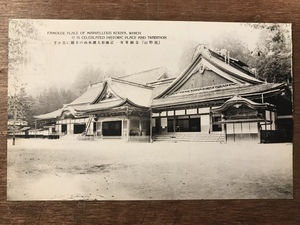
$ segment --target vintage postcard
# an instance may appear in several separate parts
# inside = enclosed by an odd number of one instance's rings
[[[149,21],[15,20],[9,22],[8,160],[7,200],[170,200],[233,199],[293,199],[293,106],[292,99],[293,89],[291,24],[277,23],[236,23]]]

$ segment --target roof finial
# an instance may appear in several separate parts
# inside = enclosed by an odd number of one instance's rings
[[[195,49],[195,51],[193,55],[192,60],[194,60],[200,53],[205,55],[211,57],[211,55],[209,49],[203,44],[198,44]]]

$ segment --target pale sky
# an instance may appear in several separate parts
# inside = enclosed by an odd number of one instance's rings
[[[259,31],[237,23],[190,22],[136,21],[87,21],[43,20],[38,22],[32,21],[38,32],[39,40],[28,42],[26,46],[27,54],[24,54],[24,58],[28,59],[28,63],[24,63],[18,75],[21,81],[27,83],[27,90],[29,94],[35,94],[50,86],[65,87],[69,87],[73,82],[78,73],[87,67],[101,68],[104,72],[112,69],[117,70],[125,71],[125,75],[163,66],[167,68],[172,73],[177,74],[181,72],[178,68],[180,64],[179,60],[184,50],[190,43],[204,44],[209,44],[212,38],[219,36],[225,33],[231,33],[245,42],[248,46],[250,50],[254,48],[259,35]],[[136,38],[144,35],[149,42],[148,36],[164,36],[168,39],[161,39],[159,44],[142,44],[142,39],[134,39],[134,41],[139,41],[139,44],[121,44],[119,40],[114,40],[114,44],[105,45],[99,44],[69,44],[63,45],[62,41],[72,41],[71,37],[75,36],[74,41],[102,41],[102,39],[82,39],[88,36],[124,36],[129,36],[129,32],[139,31],[141,35],[135,35]],[[109,35],[110,32],[127,32],[127,35]],[[100,34],[90,35],[86,35],[86,32],[98,32]],[[67,34],[67,32],[78,32],[78,35]],[[14,38],[16,34],[10,32],[10,38]],[[65,32],[60,35],[55,35],[54,32]],[[100,33],[105,31],[107,35]],[[111,39],[103,39],[108,42]],[[55,44],[55,42],[61,42],[61,44]],[[81,35],[80,32],[85,32],[85,34]]]

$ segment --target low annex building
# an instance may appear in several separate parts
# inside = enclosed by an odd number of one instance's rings
[[[293,131],[291,91],[286,83],[267,83],[259,79],[248,69],[246,64],[225,54],[215,52],[200,44],[196,49],[191,62],[181,74],[174,78],[167,77],[166,68],[159,68],[117,78],[109,77],[102,82],[91,84],[83,95],[60,109],[43,115],[35,116],[37,120],[53,121],[54,125],[49,130],[49,135],[80,137],[91,136],[98,138],[118,138],[127,141],[137,140],[142,141],[195,141],[218,142],[234,142],[244,140],[258,142],[275,142],[292,141]]]

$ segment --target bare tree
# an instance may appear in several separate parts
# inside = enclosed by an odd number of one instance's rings
[[[28,121],[29,113],[33,103],[33,99],[28,96],[25,89],[26,85],[25,84],[21,84],[17,81],[15,81],[13,85],[13,89],[12,94],[8,95],[8,118],[9,120],[13,120],[12,133],[13,131],[13,145],[15,145],[15,133],[17,129],[17,121],[21,122],[24,121]]]

